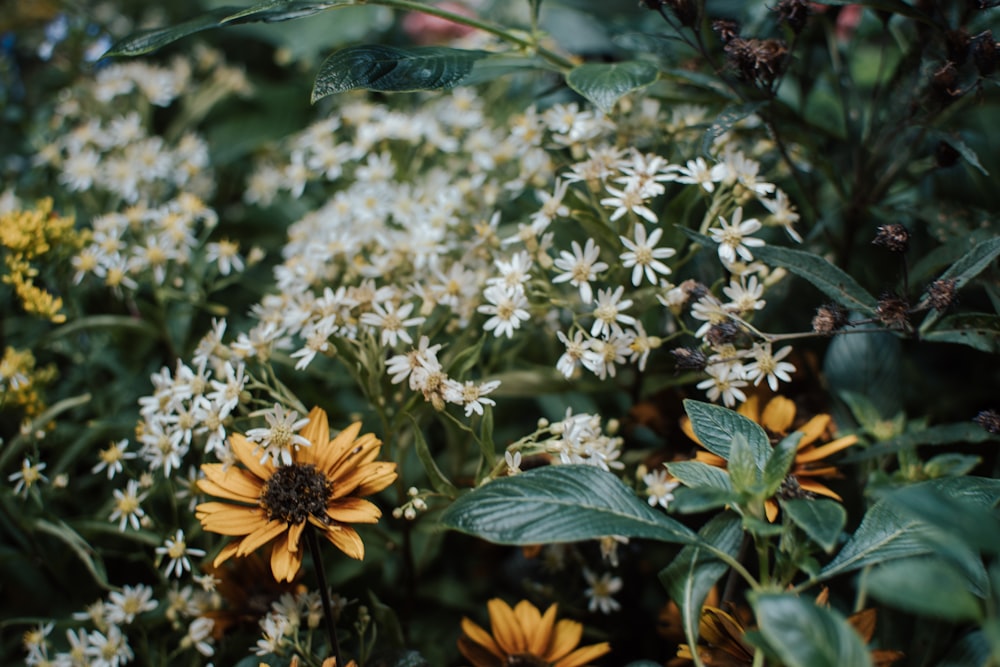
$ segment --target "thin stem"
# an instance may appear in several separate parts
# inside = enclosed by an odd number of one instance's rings
[[[713,544],[698,544],[699,548],[704,548],[718,558],[735,571],[746,581],[753,590],[757,590],[761,588],[760,584],[757,580],[741,563],[726,552],[717,548]]]
[[[332,606],[326,580],[316,531],[312,525],[306,525],[305,530],[306,536],[317,577],[323,609],[325,626],[329,637],[332,651],[338,667],[342,666],[343,664],[332,611]]]
[[[535,52],[555,65],[563,69],[571,69],[576,65],[568,59],[552,51],[538,45],[533,37],[529,39],[514,32],[478,19],[449,11],[413,0],[359,0],[358,4],[370,4],[423,13],[477,29],[497,36],[504,40]]]

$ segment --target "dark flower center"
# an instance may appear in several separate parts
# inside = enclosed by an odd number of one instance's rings
[[[536,656],[529,654],[516,654],[507,657],[505,664],[508,667],[549,667],[551,664]]]
[[[304,523],[311,514],[321,519],[326,517],[327,502],[332,492],[332,483],[312,464],[294,464],[289,466],[279,467],[264,484],[259,499],[260,506],[265,510],[268,520],[277,520],[293,524]]]

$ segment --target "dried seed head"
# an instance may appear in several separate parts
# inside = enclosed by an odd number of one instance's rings
[[[960,92],[958,85],[958,73],[954,63],[949,61],[933,73],[931,79],[931,87],[936,98],[943,103],[949,103],[959,96]]]
[[[776,495],[781,498],[786,499],[808,499],[817,498],[816,494],[802,488],[795,475],[789,474],[782,482]]]
[[[908,304],[906,300],[894,294],[886,293],[879,298],[876,309],[876,315],[881,322],[886,326],[890,328],[906,328],[908,325]]]
[[[779,21],[788,24],[795,34],[799,34],[805,25],[810,12],[808,4],[805,0],[780,0],[773,10],[779,14]]]
[[[956,280],[952,279],[940,279],[933,282],[928,288],[928,302],[933,309],[940,311],[944,311],[954,302],[956,291]]]
[[[714,347],[718,347],[734,341],[739,336],[741,329],[738,323],[728,320],[712,326],[711,326],[705,336],[705,340]]]
[[[727,44],[734,39],[738,38],[740,26],[736,21],[727,19],[717,19],[712,22],[712,28],[718,35],[723,44]]]
[[[702,371],[707,365],[707,357],[705,353],[695,348],[683,347],[675,348],[670,351],[674,357],[677,370],[693,370]]]
[[[840,330],[848,324],[848,314],[845,308],[839,304],[835,303],[832,303],[819,307],[812,321],[812,327],[814,332],[824,335],[830,335],[834,332]]]
[[[993,409],[990,409],[979,412],[973,421],[989,433],[996,434],[1000,434],[1000,413]]]
[[[904,225],[897,223],[893,223],[885,225],[879,226],[873,244],[879,246],[884,247],[892,252],[903,253],[907,251],[909,239],[909,233]]]
[[[292,465],[279,467],[264,484],[260,494],[259,503],[266,513],[268,519],[295,524],[304,523],[311,515],[323,521],[327,519],[326,509],[332,490],[332,483],[312,464],[294,464]]]
[[[697,3],[692,0],[664,0],[663,4],[669,6],[674,14],[682,25],[687,27],[691,27],[697,24],[698,18],[698,8]]]
[[[995,72],[1000,62],[1000,56],[998,56],[998,45],[994,38],[991,30],[987,30],[975,37],[972,44],[972,53],[974,62],[981,76],[989,76]]]
[[[736,70],[742,79],[753,83],[763,89],[769,89],[782,70],[784,66],[787,49],[783,41],[774,39],[745,39],[737,37],[729,41],[724,48],[729,66]]]

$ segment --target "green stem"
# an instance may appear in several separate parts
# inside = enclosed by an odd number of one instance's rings
[[[330,640],[331,650],[338,666],[343,664],[332,611],[332,606],[328,589],[318,541],[315,530],[312,525],[307,525],[305,529],[306,536],[317,577],[323,609],[325,626]]]
[[[755,577],[736,559],[729,554],[708,543],[698,545],[700,548],[704,548],[722,561],[741,576],[753,590],[758,590],[762,587]]]
[[[359,0],[358,4],[369,4],[385,6],[397,9],[420,12],[483,31],[536,53],[561,69],[567,70],[572,69],[575,65],[572,61],[552,51],[538,45],[534,37],[528,38],[498,26],[467,16],[449,11],[413,0]]]

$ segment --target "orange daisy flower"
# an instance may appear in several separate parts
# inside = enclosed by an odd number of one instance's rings
[[[823,435],[834,431],[831,415],[819,413],[793,431],[803,433],[789,476],[802,491],[842,501],[842,497],[818,480],[841,477],[837,467],[824,461],[829,457],[857,443],[858,439],[856,435],[845,436],[820,444]],[[754,421],[779,440],[789,434],[795,421],[797,411],[794,401],[780,395],[772,398],[761,411],[759,396],[753,394],[737,409],[738,413]],[[714,453],[699,450],[694,459],[708,464],[725,468],[726,461]],[[681,421],[681,427],[686,435],[700,445],[689,418],[685,417]],[[765,509],[769,520],[774,522],[778,512],[778,504],[772,499],[768,499]]]
[[[528,601],[521,601],[513,609],[498,597],[487,602],[492,630],[491,634],[467,618],[462,619],[463,636],[458,639],[458,650],[476,667],[583,667],[610,651],[610,644],[606,642],[577,648],[582,635],[582,624],[569,620],[556,621],[557,605],[553,603],[543,614]]]
[[[300,569],[302,558],[300,539],[308,523],[345,554],[356,559],[364,558],[364,546],[352,523],[377,523],[381,515],[379,508],[363,498],[384,489],[396,479],[395,463],[375,461],[382,443],[371,433],[359,436],[360,422],[353,423],[331,441],[327,415],[321,408],[312,408],[308,424],[299,432],[311,445],[294,450],[292,465],[275,466],[269,458],[261,462],[258,446],[239,433],[229,437],[230,444],[241,467],[205,463],[201,468],[205,478],[197,483],[203,492],[232,502],[205,502],[196,506],[196,515],[205,530],[239,538],[223,548],[214,561],[215,567],[233,556],[246,556],[269,542],[273,542],[270,563],[273,576],[279,581],[291,581]]]

